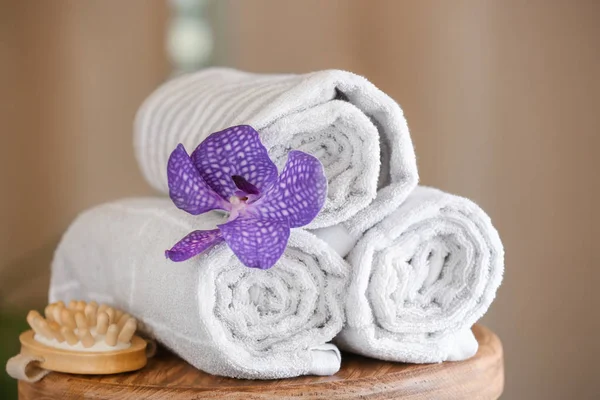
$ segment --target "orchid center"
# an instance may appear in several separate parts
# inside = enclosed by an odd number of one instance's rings
[[[234,194],[230,196],[228,200],[231,205],[231,209],[228,220],[231,221],[244,214],[247,207],[250,204],[260,197],[260,192],[257,187],[249,182],[244,177],[237,175],[231,177],[233,181],[238,189]]]
[[[248,196],[244,195],[240,196],[238,195],[234,195],[229,198],[229,202],[233,205],[239,205],[243,203],[246,203],[248,199]]]
[[[247,204],[248,196],[243,196],[233,195],[229,198],[229,202],[231,205],[231,209],[227,221],[232,221],[241,215],[244,215]]]

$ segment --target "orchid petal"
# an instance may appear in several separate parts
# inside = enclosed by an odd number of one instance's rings
[[[269,188],[262,197],[249,207],[249,213],[260,218],[279,221],[287,220],[291,228],[303,226],[311,222],[318,214],[325,202],[327,194],[327,179],[324,174],[323,167],[317,158],[301,151],[290,151],[287,162],[276,184]]]
[[[287,221],[274,221],[261,219],[247,218],[239,218],[219,226],[224,239],[242,263],[251,268],[267,269],[272,267],[279,259],[285,250],[290,234],[290,229]]]
[[[270,159],[266,149],[261,143],[258,132],[248,125],[242,125],[229,128],[212,134],[205,139],[191,155],[194,164],[202,177],[211,188],[223,198],[227,200],[238,190],[231,176],[240,176],[262,191],[272,185],[277,180],[277,167]]]
[[[194,231],[187,235],[170,249],[165,252],[165,256],[169,259],[177,262],[186,260],[223,241],[223,237],[218,229],[213,230],[208,230],[204,231],[200,230]]]
[[[179,144],[169,157],[167,171],[169,194],[172,200],[177,207],[193,215],[201,214],[211,210],[217,209],[230,210],[230,205],[217,194],[211,188],[203,179],[196,168],[193,164],[183,145]]]

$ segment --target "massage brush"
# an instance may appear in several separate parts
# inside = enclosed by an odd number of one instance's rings
[[[145,366],[147,361],[146,350],[147,342],[135,334],[137,323],[135,319],[122,311],[103,304],[99,305],[95,302],[71,301],[67,306],[60,301],[48,305],[44,310],[45,317],[35,310],[30,311],[27,316],[27,321],[32,329],[20,334],[21,352],[12,363],[12,368],[25,370],[27,364],[33,360],[37,362],[36,366],[46,370],[80,374],[111,374],[137,370]]]

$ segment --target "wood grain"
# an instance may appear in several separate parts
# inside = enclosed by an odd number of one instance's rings
[[[137,372],[106,376],[91,376],[51,373],[40,382],[32,383],[19,382],[19,396],[20,400],[49,399],[71,400],[84,397],[98,399],[198,399],[213,399],[217,398],[255,400],[296,398],[313,399],[409,399],[413,400],[436,399],[497,399],[503,391],[504,378],[502,346],[497,336],[487,328],[476,324],[473,330],[480,346],[477,354],[468,361],[421,365],[384,362],[344,353],[341,370],[335,376],[321,377],[311,376],[269,381],[240,380],[213,376],[197,370],[177,357],[165,352],[150,360],[145,368]]]

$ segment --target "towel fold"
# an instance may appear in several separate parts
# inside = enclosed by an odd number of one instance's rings
[[[416,185],[418,180],[415,156],[407,125],[401,109],[395,102],[364,78],[345,71],[330,70],[301,75],[270,75],[252,74],[224,68],[212,68],[178,78],[166,83],[152,94],[141,107],[136,118],[134,143],[138,162],[147,181],[158,190],[167,193],[166,165],[170,152],[181,142],[190,152],[209,134],[233,125],[248,124],[257,129],[272,158],[281,169],[290,149],[301,150],[318,157],[324,165],[329,184],[328,198],[322,212],[307,228],[327,227],[343,222],[350,233],[357,237],[400,205]]]
[[[194,229],[212,229],[224,218],[217,213],[191,216],[175,208],[169,199],[126,199],[100,206],[80,215],[65,234],[56,252],[52,267],[50,301],[82,299],[106,302],[125,310],[138,318],[143,329],[197,368],[212,374],[241,378],[271,379],[307,375],[331,375],[339,370],[341,356],[335,345],[327,344],[340,330],[343,323],[342,299],[348,275],[347,263],[311,233],[297,229],[293,231],[283,257],[273,268],[265,271],[247,268],[241,264],[224,243],[199,256],[182,263],[174,263],[164,258],[164,250]]]
[[[471,201],[430,188],[418,187],[401,207],[366,233],[346,257],[352,268],[346,304],[347,323],[335,341],[341,349],[384,360],[418,363],[425,363],[467,359],[477,351],[477,343],[469,328],[487,311],[501,282],[504,267],[502,243],[488,216]]]

